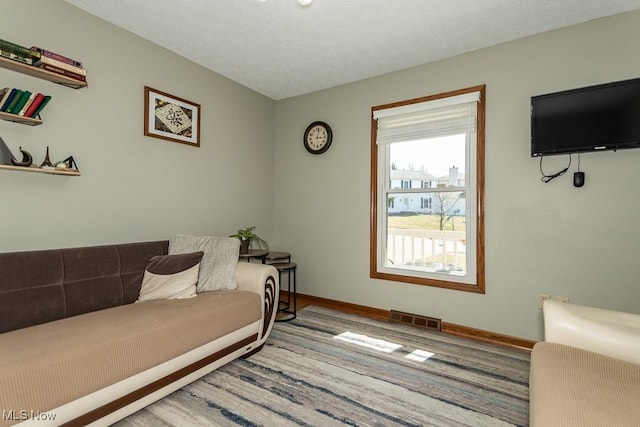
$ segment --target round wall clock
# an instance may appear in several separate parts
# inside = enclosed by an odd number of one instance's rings
[[[313,154],[321,154],[327,151],[331,145],[332,141],[332,131],[330,127],[327,123],[320,121],[315,121],[308,126],[304,133],[303,143],[307,151]]]

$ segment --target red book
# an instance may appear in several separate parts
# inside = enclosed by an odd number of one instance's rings
[[[40,105],[44,99],[45,97],[42,93],[38,93],[29,107],[26,111],[24,115],[26,117],[31,117],[34,115],[33,114]]]
[[[36,67],[52,72],[80,81],[86,82],[86,76],[82,75],[66,70],[48,64],[42,63]]]
[[[51,99],[52,97],[48,95],[46,95],[40,104],[37,108],[35,112],[33,113],[33,117],[37,117]]]

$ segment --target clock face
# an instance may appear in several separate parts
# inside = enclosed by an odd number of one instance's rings
[[[307,150],[308,151],[313,154],[320,154],[326,152],[330,146],[332,141],[332,131],[328,124],[321,122],[312,122],[307,128],[304,134],[304,145]]]

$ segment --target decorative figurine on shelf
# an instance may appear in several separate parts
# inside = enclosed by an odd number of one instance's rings
[[[46,149],[46,156],[43,162],[40,166],[40,168],[45,169],[51,169],[56,168],[50,160],[49,153],[49,146],[47,146]]]
[[[1,137],[0,138],[0,165],[11,165],[13,160],[14,160],[14,157],[11,151],[5,143]]]
[[[22,154],[22,161],[18,161],[13,157],[11,158],[11,162],[14,166],[27,167],[31,166],[33,162],[33,159],[31,154],[25,150],[23,150],[20,146],[19,149]]]
[[[69,157],[56,163],[55,168],[59,170],[74,170],[79,172],[79,170],[73,156],[69,156]]]

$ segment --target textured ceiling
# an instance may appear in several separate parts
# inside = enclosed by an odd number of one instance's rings
[[[640,0],[314,0],[309,6],[301,6],[294,0],[65,0],[66,2],[136,34],[273,99],[277,100],[361,80],[554,29],[640,8]]]

